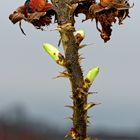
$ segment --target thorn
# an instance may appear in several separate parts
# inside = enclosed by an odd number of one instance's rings
[[[86,121],[88,122],[86,123],[91,124],[89,120]]]
[[[64,138],[66,139],[69,135],[70,134],[66,134]]]
[[[67,107],[73,110],[74,110],[74,107],[69,105],[65,105],[65,107]]]
[[[63,119],[68,119],[73,121],[73,117],[67,117]]]
[[[85,47],[93,45],[93,43],[89,44],[84,44],[79,46],[79,49],[85,48]]]
[[[69,97],[73,100],[73,96],[70,95]]]
[[[58,31],[57,27],[56,29],[49,30],[52,31]]]
[[[59,78],[70,78],[71,75],[65,71],[63,72],[59,72],[59,75],[55,77],[54,78],[54,79]]]
[[[79,61],[84,60],[82,59],[86,59],[83,57],[79,57]]]
[[[89,96],[91,94],[98,94],[98,92],[88,92]]]
[[[91,102],[89,103],[88,103],[85,105],[84,110],[86,110],[86,111],[92,107],[96,105],[102,104],[100,103]]]
[[[88,123],[86,126],[89,127]]]
[[[85,59],[84,57],[83,57],[79,57],[79,63],[83,62],[81,61]]]
[[[86,58],[82,57],[83,54],[78,54],[79,61],[80,61],[84,59]]]
[[[78,57],[80,57],[84,54],[78,54]]]
[[[89,95],[93,94],[93,92],[88,92],[88,96]]]

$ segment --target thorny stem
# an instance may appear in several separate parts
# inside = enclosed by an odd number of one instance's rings
[[[65,27],[61,26],[62,27],[60,31],[60,32],[62,39],[63,46],[65,51],[66,67],[68,72],[71,76],[70,75],[70,79],[72,90],[73,96],[72,94],[73,104],[73,126],[78,132],[81,138],[79,139],[82,140],[87,137],[86,130],[87,132],[86,128],[87,126],[86,121],[87,111],[84,111],[84,104],[88,103],[87,102],[87,98],[86,95],[82,94],[79,89],[82,88],[83,84],[83,76],[81,68],[79,62],[78,49],[77,49],[78,47],[75,41],[74,34],[73,36],[73,31],[71,31],[64,26]],[[70,26],[69,23],[68,26]]]
[[[73,123],[73,127],[78,133],[78,138],[77,136],[76,140],[82,140],[86,139],[87,135],[87,111],[84,110],[84,105],[87,104],[87,96],[86,94],[82,94],[80,90],[78,90],[82,88],[84,81],[82,70],[80,66],[79,61],[78,47],[79,47],[76,43],[75,36],[74,38],[73,32],[75,31],[74,24],[73,8],[75,7],[75,4],[73,5],[70,4],[69,0],[64,0],[66,1],[60,0],[52,0],[52,2],[55,6],[57,12],[58,28],[59,31],[61,36],[63,46],[65,54],[65,59],[66,63],[65,66],[70,76],[71,87],[72,89],[73,109],[73,119],[72,117]]]

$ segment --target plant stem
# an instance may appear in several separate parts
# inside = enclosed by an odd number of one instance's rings
[[[76,43],[73,33],[74,28],[69,24],[63,24],[64,25],[61,25],[60,35],[61,33],[62,42],[65,52],[66,68],[70,76],[69,80],[70,79],[72,91],[73,107],[73,126],[79,134],[80,140],[84,140],[87,136],[87,128],[86,130],[87,124],[87,111],[84,110],[84,106],[87,102],[87,95],[81,93],[80,89],[82,88],[84,81],[81,67],[80,66],[79,61],[78,46]]]
[[[76,42],[73,32],[75,31],[74,24],[74,17],[72,12],[75,5],[71,5],[69,1],[65,0],[60,0],[56,2],[56,0],[52,0],[52,2],[55,6],[57,12],[58,30],[59,30],[63,46],[65,55],[65,59],[66,63],[65,66],[70,77],[69,77],[71,85],[72,90],[73,108],[73,119],[72,117],[73,123],[73,127],[78,133],[78,137],[77,135],[76,140],[84,140],[87,136],[87,111],[84,110],[84,105],[87,104],[87,96],[86,94],[82,94],[80,89],[82,89],[84,82],[84,80],[82,70],[79,63],[78,45]],[[73,136],[72,139],[74,139]]]
[[[80,89],[83,87],[84,80],[83,79],[82,69],[81,68],[79,62],[78,46],[75,41],[75,39],[73,33],[73,27],[72,27],[68,24],[66,24],[64,25],[62,25],[61,28],[60,33],[62,38],[62,42],[65,52],[66,67],[68,72],[70,75],[70,79],[72,90],[73,108],[73,127],[78,131],[80,138],[80,140],[84,140],[87,136],[87,111],[84,110],[84,106],[87,102],[87,95],[81,93]]]

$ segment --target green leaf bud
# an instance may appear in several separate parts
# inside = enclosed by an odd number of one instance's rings
[[[56,61],[56,63],[58,63],[60,65],[64,65],[64,56],[60,53],[58,49],[52,45],[47,43],[44,43],[43,46],[44,50],[52,57],[52,59]]]
[[[99,72],[99,67],[94,67],[96,68],[91,69],[87,74],[85,78],[84,87],[85,88],[89,88],[95,79]]]
[[[80,34],[82,38],[85,38],[85,34],[84,30],[78,30],[75,32],[75,36],[78,34]]]
[[[74,34],[76,41],[77,44],[79,45],[85,37],[85,32],[82,30],[77,30]]]

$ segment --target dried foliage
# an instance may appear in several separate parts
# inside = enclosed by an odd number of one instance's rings
[[[77,14],[83,14],[85,15],[85,19],[82,20],[85,21],[91,18],[91,20],[95,19],[97,29],[100,33],[101,38],[106,42],[109,40],[110,40],[111,33],[112,31],[111,26],[112,28],[112,23],[115,23],[118,18],[118,24],[122,24],[123,20],[127,17],[129,17],[129,9],[134,6],[132,5],[131,7],[130,4],[129,5],[128,0],[100,0],[100,2],[98,3],[94,0],[90,0],[86,1],[83,1],[79,2],[77,7],[74,10],[74,15],[77,16],[79,15]],[[21,20],[24,20],[32,24],[38,29],[44,29],[41,27],[43,27],[50,24],[52,21],[52,16],[55,15],[55,19],[57,19],[57,13],[54,8],[52,4],[47,2],[46,0],[35,0],[37,1],[31,0],[26,0],[25,4],[22,6],[21,6],[9,16],[9,18],[14,24],[18,22],[19,22],[20,27],[21,31],[25,34],[22,28],[21,27]],[[101,30],[98,26],[98,24],[99,22],[101,26]],[[40,3],[40,4],[37,3],[41,2]]]
[[[101,38],[106,42],[109,40],[111,35],[112,29],[111,30],[112,23],[115,23],[118,17],[119,24],[122,24],[122,21],[127,17],[129,17],[129,9],[134,6],[133,5],[131,6],[129,5],[128,0],[100,0],[99,4],[98,2],[97,4],[95,0],[93,0],[87,3],[87,2],[80,3],[75,11],[75,15],[78,16],[78,14],[83,13],[85,15],[85,19],[83,21],[90,19],[92,20],[95,19],[97,28],[100,33]],[[102,28],[103,29],[99,29],[98,24],[99,22]]]
[[[23,34],[25,34],[22,28],[21,27],[21,21],[24,20],[30,23],[36,27],[38,29],[43,29],[42,27],[47,25],[48,26],[52,21],[52,16],[56,14],[55,9],[54,11],[53,5],[45,1],[46,3],[43,5],[41,5],[42,7],[43,8],[39,7],[40,8],[33,6],[32,6],[34,3],[31,5],[30,3],[29,5],[29,0],[27,0],[24,5],[19,7],[11,14],[10,14],[9,18],[12,22],[13,24],[17,24],[15,23],[19,22],[20,28]]]
[[[79,3],[76,9],[75,10],[74,14],[76,15],[74,16],[78,16],[78,14],[84,14],[85,15],[85,19],[82,21],[84,21],[91,18],[91,16],[89,12],[89,9],[91,5],[95,3],[95,0],[91,0],[87,2],[86,1]]]

